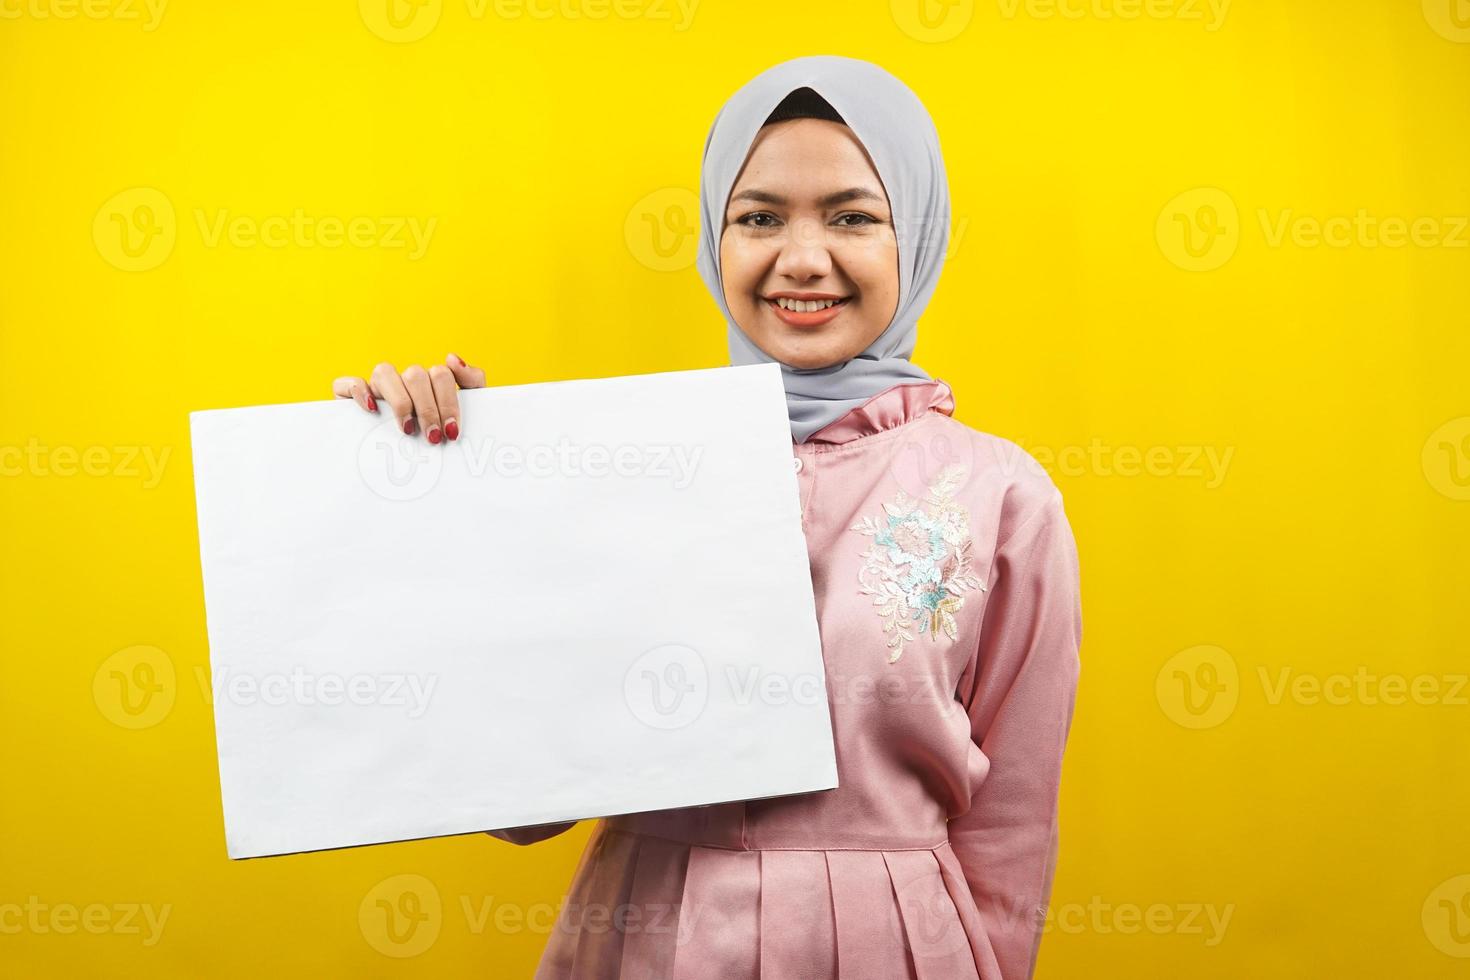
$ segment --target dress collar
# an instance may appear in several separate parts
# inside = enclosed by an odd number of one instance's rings
[[[952,391],[946,382],[937,379],[899,383],[885,390],[809,436],[805,444],[839,445],[905,424],[934,411],[952,417],[955,405]]]

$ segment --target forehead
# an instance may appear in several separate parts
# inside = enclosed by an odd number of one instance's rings
[[[819,196],[837,189],[863,185],[884,194],[882,182],[865,149],[849,127],[833,121],[804,118],[786,121],[763,127],[758,133],[742,170],[732,188],[732,193],[750,187],[774,191],[790,196]]]

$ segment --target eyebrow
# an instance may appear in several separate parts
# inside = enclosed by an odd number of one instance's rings
[[[853,187],[821,197],[817,203],[822,206],[828,207],[857,200],[872,201],[878,203],[885,203],[885,199],[870,189],[862,187]],[[743,200],[782,206],[788,203],[786,197],[764,190],[752,188],[741,191],[730,198],[730,204]]]

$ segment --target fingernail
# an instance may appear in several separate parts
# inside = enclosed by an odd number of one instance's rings
[[[445,425],[445,433],[449,440],[457,440],[460,430],[456,419],[449,419]]]
[[[432,444],[437,444],[441,441],[443,437],[440,429],[437,425],[429,426],[427,433],[428,441]]]
[[[403,430],[405,434],[412,435],[415,430],[415,422],[413,418],[409,417],[403,422]]]
[[[378,411],[376,402],[372,395],[367,395],[367,404],[369,411],[376,413]]]
[[[460,367],[465,367],[466,363],[458,354],[451,353],[450,357],[453,357]]]

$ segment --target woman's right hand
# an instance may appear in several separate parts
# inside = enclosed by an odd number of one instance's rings
[[[456,354],[450,353],[443,364],[426,369],[414,364],[400,372],[389,362],[377,364],[369,379],[350,376],[339,377],[332,383],[335,397],[353,399],[366,411],[377,413],[379,399],[387,402],[401,431],[410,435],[422,430],[431,444],[437,444],[445,438],[456,441],[461,431],[458,389],[484,388],[484,370],[469,365]]]

